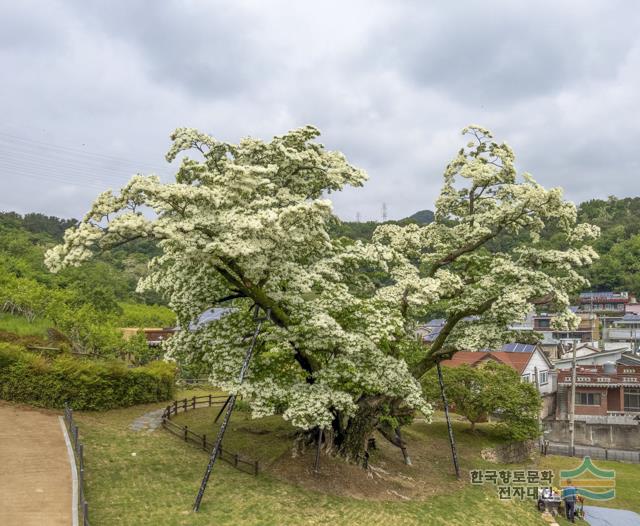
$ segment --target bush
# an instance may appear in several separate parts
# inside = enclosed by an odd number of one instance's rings
[[[102,410],[167,400],[173,398],[175,379],[175,367],[171,364],[163,362],[153,362],[143,367],[127,368],[123,363],[115,361],[95,361],[79,359],[63,355],[48,361],[42,357],[26,351],[14,345],[0,343],[0,398],[43,407],[61,408],[67,401],[73,409],[84,410]]]

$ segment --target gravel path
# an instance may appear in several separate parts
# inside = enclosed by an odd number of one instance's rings
[[[147,430],[147,432],[152,432],[161,426],[162,418],[161,418],[164,408],[152,411],[151,411],[139,417],[130,424],[130,429],[134,431],[142,431]]]
[[[51,412],[43,412],[27,407],[0,403],[0,524],[8,526],[69,526],[71,522],[72,489],[71,474],[67,451],[58,416]]]

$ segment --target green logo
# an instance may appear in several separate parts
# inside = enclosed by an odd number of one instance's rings
[[[578,495],[594,500],[610,500],[615,498],[615,470],[607,470],[601,469],[594,465],[589,456],[583,458],[583,460],[580,466],[572,470],[560,470],[560,484],[562,488],[572,485],[576,487]]]

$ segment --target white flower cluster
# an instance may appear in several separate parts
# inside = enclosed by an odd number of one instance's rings
[[[546,297],[565,309],[570,291],[585,284],[575,268],[587,265],[597,256],[586,243],[598,233],[592,226],[576,224],[576,208],[563,200],[559,189],[545,190],[528,176],[517,182],[513,152],[507,145],[494,143],[488,131],[476,126],[467,129],[473,140],[447,167],[434,223],[425,226],[380,225],[369,244],[329,238],[328,229],[333,216],[327,192],[364,184],[366,173],[350,165],[341,153],[328,151],[316,141],[319,131],[310,125],[266,142],[247,137],[235,146],[188,128],[177,129],[167,159],[173,160],[187,150],[196,151],[198,159],[183,157],[174,183],[164,184],[156,177],[135,176],[118,194],[103,192],[80,224],[66,233],[63,244],[48,251],[46,263],[53,270],[83,262],[96,251],[141,237],[157,239],[163,254],[151,262],[148,276],[139,283],[139,290],[155,290],[165,295],[183,330],[165,343],[168,358],[184,363],[203,362],[209,364],[212,382],[249,398],[255,417],[279,413],[299,427],[329,426],[336,413],[352,415],[361,397],[382,395],[430,415],[431,408],[424,398],[413,367],[428,357],[428,345],[416,352],[415,321],[434,312],[463,318],[446,340],[447,347],[479,349],[505,340],[508,325],[526,314],[536,299]],[[271,311],[273,322],[265,326],[245,383],[238,386],[237,377],[255,324],[248,307],[255,304]],[[220,320],[190,331],[187,327],[203,310],[230,296],[234,310]],[[566,250],[548,250],[538,239],[549,221],[566,237]],[[560,320],[571,326],[568,314]],[[141,207],[156,213],[141,214]]]

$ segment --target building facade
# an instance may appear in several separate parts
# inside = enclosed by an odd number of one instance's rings
[[[577,366],[576,371],[575,402],[575,411],[576,419],[580,420],[584,416],[609,417],[635,416],[640,415],[640,360],[622,359],[616,364],[612,364],[585,366]],[[571,397],[572,369],[557,370],[557,392],[556,419],[566,421],[569,417]]]

